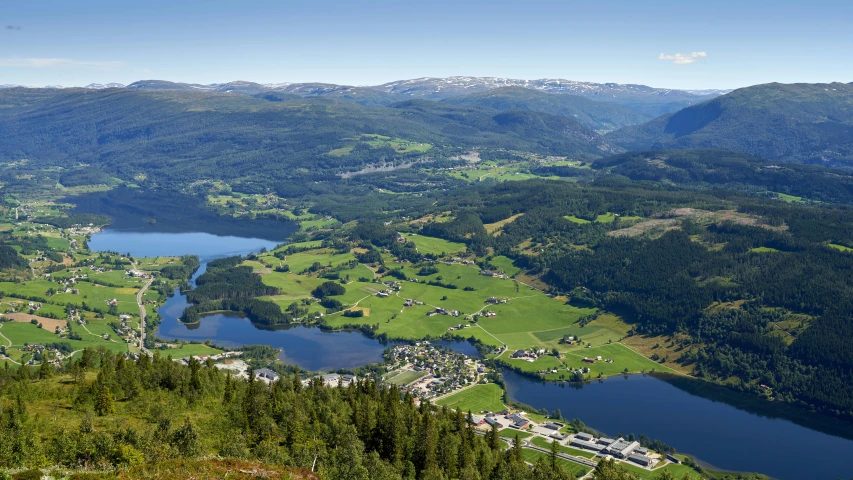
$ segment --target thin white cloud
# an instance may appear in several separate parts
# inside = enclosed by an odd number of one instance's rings
[[[694,52],[687,54],[676,53],[674,54],[667,54],[661,53],[658,57],[659,60],[670,61],[677,65],[684,65],[691,64],[702,58],[707,57],[707,53],[703,51],[698,52]]]
[[[14,58],[0,58],[0,67],[13,68],[41,68],[64,67],[82,67],[105,68],[117,68],[125,66],[126,62],[114,61],[83,61],[65,58]]]

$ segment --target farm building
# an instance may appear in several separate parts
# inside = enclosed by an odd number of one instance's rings
[[[650,457],[644,455],[638,454],[632,454],[628,456],[628,460],[639,465],[646,467],[651,465],[652,461]]]
[[[634,452],[634,450],[641,446],[637,441],[631,442],[620,438],[615,442],[607,448],[607,451],[615,457],[622,459],[626,458]]]

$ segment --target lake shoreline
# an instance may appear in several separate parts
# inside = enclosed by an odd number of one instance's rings
[[[714,451],[715,440],[697,444],[687,432],[659,432],[659,421],[646,425],[632,421],[632,417],[611,418],[612,427],[597,418],[595,403],[585,406],[583,398],[589,393],[609,390],[627,380],[626,398],[642,403],[644,394],[633,387],[650,385],[635,382],[635,378],[649,378],[672,389],[659,400],[667,407],[656,414],[653,406],[635,407],[628,402],[612,408],[645,413],[657,417],[674,414],[685,415],[693,405],[709,401],[718,411],[697,411],[682,422],[701,435],[715,436],[713,424],[704,424],[706,418],[746,415],[760,426],[751,427],[756,431],[771,430],[779,428],[779,421],[806,437],[825,433],[782,416],[765,415],[740,406],[746,402],[743,394],[706,382],[691,380],[688,390],[680,389],[656,376],[671,379],[661,374],[616,375],[582,384],[555,383],[513,372],[504,376],[507,394],[514,400],[539,408],[554,409],[559,396],[532,400],[517,398],[516,378],[523,378],[530,391],[543,388],[571,393],[561,411],[588,421],[591,427],[613,434],[621,430],[638,432],[663,441],[683,451],[695,452],[701,465],[710,465],[714,471],[761,471],[777,478],[793,478],[774,468],[771,462],[764,466],[763,453],[754,467],[746,467],[728,454]],[[176,290],[157,311],[162,318],[154,334],[159,338],[201,343],[211,339],[210,343],[230,348],[250,344],[265,344],[281,350],[280,361],[302,366],[311,371],[334,371],[383,361],[382,352],[386,349],[379,342],[379,335],[365,335],[363,327],[353,329],[331,328],[324,325],[290,325],[275,329],[262,329],[247,319],[234,316],[232,312],[212,313],[203,317],[206,321],[181,325],[177,319],[187,305],[185,296]],[[192,278],[204,273],[207,260],[218,257],[249,253],[274,242],[270,240],[253,244],[237,237],[211,236],[206,241],[220,244],[219,253],[209,250],[197,255],[204,260]],[[143,230],[131,232],[121,231],[121,235],[186,235],[151,232]],[[829,449],[845,448],[835,440],[823,439]],[[714,392],[727,391],[734,397],[707,398]],[[184,245],[209,248],[197,239]],[[108,228],[93,238],[117,233]],[[685,405],[672,405],[673,398],[682,398]],[[768,434],[772,438],[786,438],[786,435]],[[455,341],[442,337],[431,342]],[[708,393],[702,385],[718,389]],[[117,250],[127,250],[126,243]],[[128,239],[120,235],[113,239]]]

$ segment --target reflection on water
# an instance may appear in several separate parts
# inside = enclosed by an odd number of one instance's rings
[[[286,363],[298,365],[302,368],[314,371],[328,371],[343,368],[353,368],[370,363],[381,362],[385,347],[376,340],[367,337],[358,332],[325,332],[315,327],[306,327],[298,326],[274,330],[258,328],[247,319],[235,314],[218,313],[203,317],[199,323],[192,325],[182,324],[175,316],[164,317],[159,327],[158,334],[160,338],[171,340],[202,341],[209,339],[215,344],[233,348],[249,344],[263,344],[284,350],[279,357]]]
[[[612,436],[632,433],[660,440],[715,466],[736,471],[760,472],[779,479],[832,478],[847,478],[853,474],[853,463],[848,456],[829,452],[853,452],[853,441],[804,427],[786,419],[758,415],[706,396],[697,396],[658,378],[640,375],[617,377],[584,385],[573,385],[562,383],[546,383],[506,370],[504,376],[510,398],[537,408],[560,409],[565,418],[580,418],[590,427]]]

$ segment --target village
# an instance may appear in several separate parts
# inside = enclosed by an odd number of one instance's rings
[[[384,383],[394,385],[402,392],[410,392],[418,401],[439,399],[480,383],[487,383],[486,377],[487,367],[477,360],[441,347],[426,341],[420,341],[410,345],[395,345],[386,355],[386,373]]]

